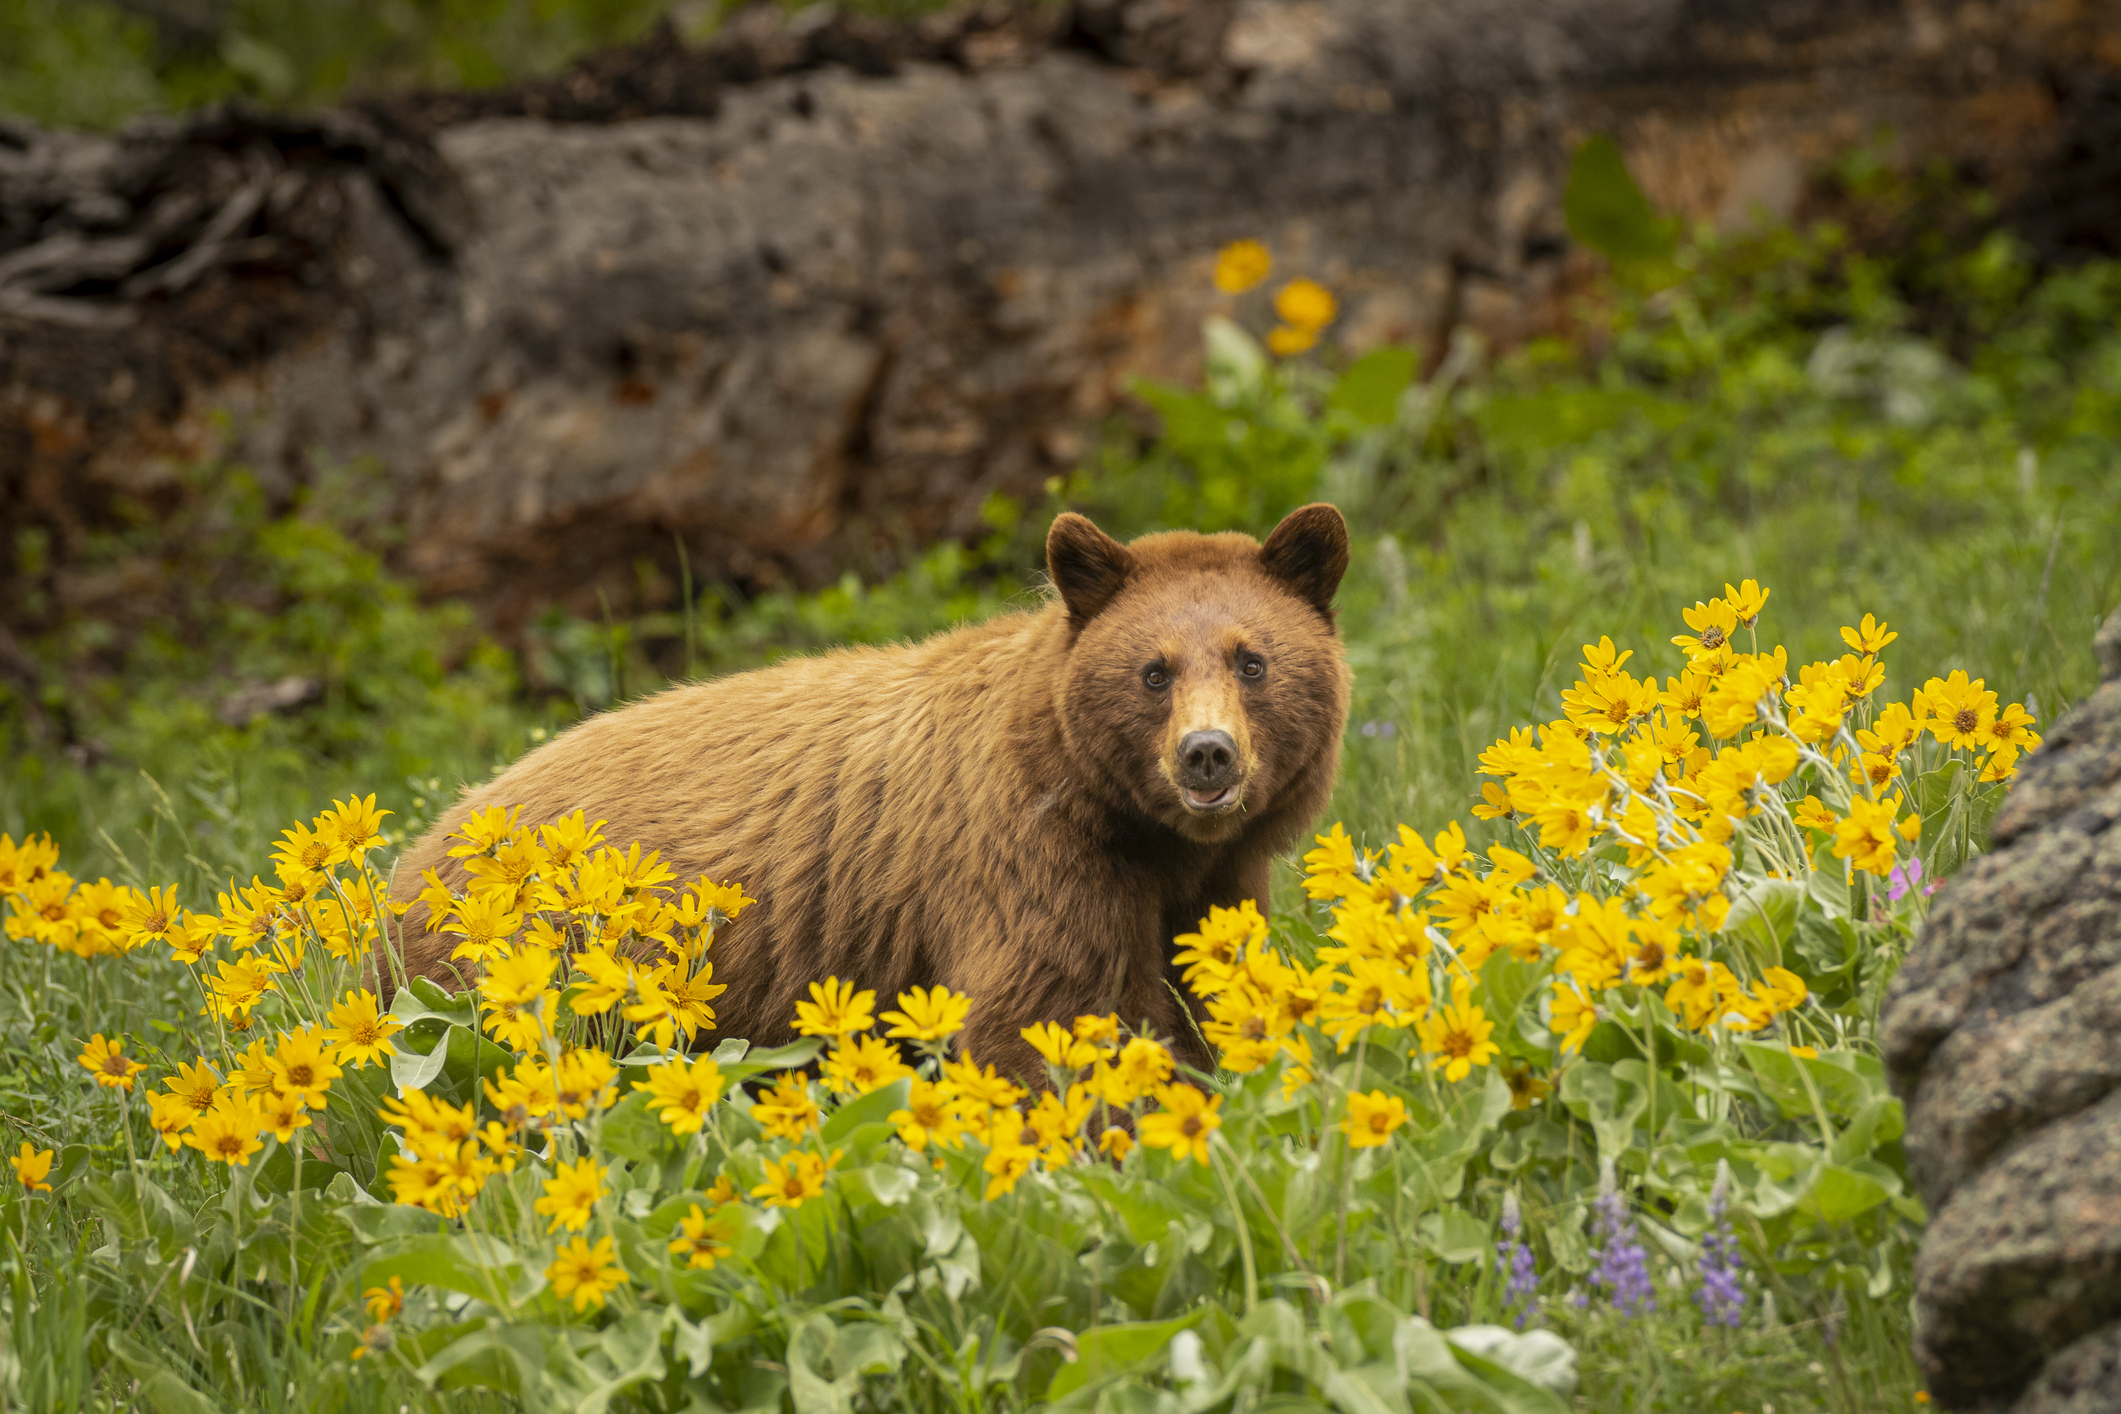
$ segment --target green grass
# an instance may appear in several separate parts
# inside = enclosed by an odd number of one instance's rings
[[[686,39],[705,40],[737,5],[721,0],[682,4],[669,0],[343,0],[197,0],[182,4],[124,4],[109,0],[0,0],[0,111],[53,125],[108,129],[146,112],[176,112],[236,97],[283,108],[313,107],[410,88],[482,89],[556,72],[586,53],[635,40],[666,15]],[[860,0],[847,8],[890,18],[912,17],[939,8],[940,0]]]
[[[1886,695],[1955,667],[2033,705],[2044,727],[2095,683],[2089,642],[2097,622],[2121,600],[2121,266],[2037,275],[2000,238],[1919,259],[1856,252],[1831,229],[1676,252],[1678,281],[1622,282],[1586,315],[1589,337],[1502,358],[1452,357],[1420,389],[1380,404],[1330,360],[1273,365],[1225,329],[1206,388],[1155,394],[1165,435],[1148,443],[1119,426],[1046,507],[992,506],[981,543],[938,547],[880,581],[740,602],[711,590],[684,612],[620,625],[550,622],[539,675],[560,689],[542,698],[449,606],[423,606],[315,507],[266,510],[237,468],[202,470],[202,552],[254,592],[242,607],[206,592],[164,633],[114,642],[106,625],[75,623],[35,645],[61,686],[36,705],[13,701],[0,770],[0,830],[57,836],[75,874],[178,883],[193,905],[260,867],[281,827],[353,789],[378,791],[403,831],[576,712],[667,676],[738,668],[838,641],[892,641],[1030,601],[1036,550],[1051,509],[1078,504],[1120,534],[1172,525],[1263,531],[1289,507],[1321,494],[1354,523],[1357,555],[1340,597],[1340,622],[1358,676],[1342,781],[1327,818],[1381,843],[1403,821],[1431,834],[1453,818],[1471,823],[1476,754],[1510,726],[1558,716],[1581,645],[1608,634],[1663,675],[1677,671],[1678,608],[1753,577],[1773,589],[1762,638],[1804,661],[1841,652],[1839,626],[1876,612],[1902,636],[1887,652]],[[0,944],[0,1138],[74,1154],[58,1203],[0,1205],[0,1408],[439,1407],[438,1397],[385,1376],[346,1383],[324,1351],[353,1296],[339,1276],[302,1288],[273,1280],[286,1241],[236,1249],[231,1233],[299,1219],[286,1203],[219,1193],[157,1160],[173,1201],[164,1209],[88,1184],[145,1132],[78,1081],[77,1049],[90,1030],[133,1036],[148,1057],[195,1007],[180,968],[81,962]],[[1911,1409],[1906,1230],[1879,1229],[1865,1265],[1812,1253],[1772,1277],[1781,1320],[1737,1333],[1703,1332],[1682,1292],[1632,1324],[1556,1305],[1554,1325],[1577,1343],[1587,1381],[1578,1407],[1606,1411]],[[215,715],[229,683],[301,674],[323,685],[321,701],[230,728]],[[1442,1325],[1502,1314],[1494,1286],[1429,1284],[1426,1276],[1378,1271]],[[318,1200],[299,1214],[321,1274],[351,1251]],[[263,1281],[241,1273],[188,1289],[177,1274],[198,1260],[259,1255]],[[53,735],[60,720],[98,759],[69,757]]]

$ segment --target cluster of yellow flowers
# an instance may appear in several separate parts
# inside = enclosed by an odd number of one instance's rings
[[[589,822],[581,811],[541,827],[518,826],[519,811],[493,807],[467,818],[449,854],[464,859],[470,879],[465,893],[455,893],[430,869],[419,897],[431,910],[430,928],[460,938],[449,958],[476,968],[486,1031],[512,1050],[527,1051],[562,1029],[559,1002],[562,989],[571,989],[565,1010],[577,1019],[607,1018],[591,1026],[609,1046],[620,1022],[665,1049],[714,1026],[712,1000],[727,989],[715,982],[707,954],[716,925],[735,919],[750,902],[739,884],[718,884],[703,876],[678,892],[670,887],[675,876],[655,852],[604,847],[601,821]]]
[[[19,846],[7,835],[0,835],[0,898],[12,906],[3,926],[8,937],[44,944],[84,958],[122,955],[146,942],[167,937],[171,924],[168,890],[139,891],[102,878],[91,884],[80,883],[58,868],[58,850],[49,837],[26,838]]]
[[[963,1028],[972,1001],[941,986],[898,994],[899,1010],[882,1014],[889,1028],[882,1039],[868,1034],[876,1025],[875,994],[832,978],[809,987],[811,1000],[798,1003],[797,1031],[833,1042],[820,1065],[825,1084],[839,1095],[865,1094],[905,1078],[910,1081],[907,1105],[889,1116],[905,1145],[917,1153],[935,1152],[936,1167],[943,1167],[942,1150],[960,1149],[968,1140],[982,1145],[987,1198],[1008,1194],[1027,1173],[1080,1161],[1095,1152],[1122,1159],[1135,1142],[1127,1129],[1111,1121],[1120,1112],[1137,1121],[1142,1144],[1206,1162],[1208,1137],[1219,1125],[1220,1096],[1210,1098],[1193,1085],[1171,1083],[1175,1062],[1166,1047],[1148,1036],[1125,1036],[1117,1015],[1077,1017],[1071,1026],[1047,1022],[1020,1032],[1046,1061],[1053,1086],[1026,1107],[1029,1091],[963,1052],[953,1059],[947,1040]],[[805,1080],[791,1074],[750,1110],[769,1136],[798,1140],[818,1126],[820,1110]],[[770,1203],[792,1205],[817,1189],[789,1181],[785,1195],[758,1191]],[[923,1054],[919,1069],[908,1065],[896,1039],[913,1042]],[[820,1159],[807,1176],[821,1186],[825,1166]],[[1144,1101],[1153,1098],[1161,1109],[1144,1115]]]
[[[1333,946],[1307,971],[1265,946],[1266,926],[1252,909],[1218,910],[1180,958],[1213,1017],[1208,1030],[1232,1070],[1252,1070],[1283,1054],[1291,1084],[1308,1077],[1311,1057],[1296,1024],[1310,1020],[1345,1046],[1369,1024],[1417,1026],[1424,1050],[1455,1080],[1494,1054],[1489,1024],[1469,999],[1473,976],[1498,951],[1553,967],[1546,1015],[1563,1051],[1578,1050],[1603,1014],[1597,999],[1613,987],[1661,987],[1664,1006],[1690,1030],[1760,1031],[1807,1000],[1804,980],[1777,965],[1744,979],[1710,954],[1730,920],[1734,891],[1761,878],[1804,879],[1819,846],[1854,870],[1885,878],[1921,838],[1921,817],[1903,814],[1892,782],[1965,751],[1980,782],[2007,781],[2020,753],[2038,744],[2031,715],[1960,672],[1930,680],[1905,704],[1874,701],[1885,675],[1877,655],[1897,637],[1871,615],[1841,633],[1853,653],[1801,668],[1792,684],[1783,648],[1759,649],[1756,626],[1770,592],[1750,580],[1684,612],[1686,667],[1663,684],[1632,676],[1610,638],[1584,647],[1583,675],[1562,697],[1564,716],[1537,729],[1514,730],[1480,756],[1481,769],[1502,782],[1485,785],[1475,815],[1517,823],[1549,858],[1545,868],[1516,848],[1490,846],[1483,869],[1455,823],[1430,842],[1406,828],[1382,853],[1360,852],[1337,824],[1306,859],[1310,897],[1334,901]],[[1438,955],[1453,987],[1453,1005],[1430,1012]],[[1792,800],[1783,785],[1807,767],[1823,793]],[[1749,880],[1733,867],[1740,836],[1757,870]],[[1943,751],[1937,760],[1918,760],[1925,731]],[[1594,887],[1562,889],[1563,864]],[[1733,641],[1741,627],[1754,637],[1751,653]]]
[[[1338,316],[1337,300],[1325,287],[1310,279],[1300,278],[1287,283],[1276,293],[1272,305],[1281,322],[1269,331],[1266,342],[1273,353],[1284,358],[1309,350]],[[1218,289],[1229,294],[1241,294],[1261,284],[1273,270],[1273,259],[1266,247],[1256,240],[1233,241],[1218,252],[1213,279]]]

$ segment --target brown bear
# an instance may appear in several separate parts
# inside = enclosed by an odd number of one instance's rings
[[[1160,533],[1123,546],[1078,514],[1057,517],[1047,539],[1052,602],[900,647],[848,648],[665,692],[577,725],[461,799],[403,858],[396,877],[400,901],[414,897],[428,868],[461,890],[463,862],[446,857],[446,838],[474,808],[522,805],[524,824],[585,810],[612,843],[658,850],[680,877],[739,881],[760,901],[715,940],[717,1034],[783,1043],[809,983],[833,975],[876,990],[883,1005],[908,986],[942,984],[974,998],[964,1051],[1035,1085],[1044,1069],[1021,1028],[1110,1012],[1169,1041],[1183,1063],[1213,1066],[1170,960],[1174,935],[1192,930],[1213,905],[1267,904],[1270,858],[1299,838],[1324,806],[1335,779],[1351,684],[1330,605],[1349,558],[1346,522],[1329,504],[1294,510],[1262,545],[1245,534]],[[448,982],[453,936],[425,931],[427,909],[416,903],[404,917],[408,971]]]

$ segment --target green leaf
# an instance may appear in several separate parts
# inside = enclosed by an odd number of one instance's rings
[[[1855,1165],[1830,1164],[1822,1165],[1812,1186],[1801,1201],[1800,1209],[1822,1222],[1832,1224],[1848,1221],[1887,1201],[1892,1195],[1891,1189],[1870,1172],[1859,1170]]]
[[[1564,216],[1570,236],[1619,265],[1659,263],[1669,260],[1677,245],[1675,223],[1661,216],[1633,180],[1617,146],[1605,135],[1593,134],[1580,145],[1572,160],[1564,200]]]
[[[500,1305],[510,1297],[526,1297],[543,1279],[525,1269],[513,1248],[493,1237],[477,1233],[445,1234],[409,1239],[395,1251],[371,1260],[362,1270],[361,1288],[387,1286],[391,1277],[399,1277],[407,1287],[424,1282]]]
[[[891,1112],[906,1108],[910,1101],[911,1078],[904,1077],[841,1106],[825,1122],[821,1132],[822,1142],[828,1146],[845,1142],[855,1129],[866,1124],[888,1124]]]
[[[294,1150],[287,1144],[275,1144],[271,1155],[257,1166],[251,1182],[258,1192],[284,1196],[293,1189],[295,1177]],[[301,1166],[301,1186],[306,1190],[327,1188],[342,1170],[336,1164],[305,1154]],[[299,1130],[297,1143],[303,1136]]]
[[[396,1052],[390,1059],[391,1079],[398,1090],[425,1090],[441,1074],[448,1059],[447,1031],[457,1028],[444,1027],[431,1037],[424,1052],[415,1047],[416,1038],[410,1027],[395,1038]]]
[[[634,1091],[605,1113],[602,1130],[602,1144],[610,1152],[635,1163],[652,1161],[680,1146],[682,1141],[656,1117],[653,1097],[646,1092]]]
[[[1925,823],[1925,833],[1930,820],[1943,814],[1960,786],[1965,770],[1965,763],[1957,758],[1951,758],[1941,766],[1916,776],[1913,785],[1914,802]]]
[[[1228,319],[1217,316],[1207,319],[1203,326],[1204,360],[1204,382],[1213,401],[1227,406],[1257,393],[1264,383],[1270,363],[1265,352],[1251,334]]]
[[[1817,1091],[1821,1103],[1832,1116],[1844,1118],[1856,1114],[1873,1095],[1885,1092],[1882,1069],[1874,1077],[1862,1063],[1865,1059],[1834,1051],[1815,1058],[1796,1057],[1780,1046],[1758,1042],[1741,1042],[1738,1047],[1748,1066],[1786,1117],[1798,1118],[1812,1115],[1811,1091]],[[1812,1084],[1809,1091],[1805,1084],[1807,1076]]]
[[[432,1017],[455,1025],[471,1025],[475,1019],[476,1009],[475,999],[469,991],[453,994],[427,977],[414,977],[396,994],[390,1014],[408,1026],[419,1020]]]
[[[767,1071],[799,1068],[815,1061],[824,1044],[819,1038],[809,1038],[782,1047],[749,1050],[742,1061],[720,1066],[727,1084],[733,1085]]]
[[[1353,363],[1340,376],[1328,398],[1328,408],[1343,411],[1365,425],[1374,427],[1388,424],[1395,419],[1400,399],[1412,383],[1417,365],[1418,351],[1409,346],[1386,345],[1374,348]]]
[[[1209,1308],[1204,1307],[1178,1319],[1154,1322],[1131,1322],[1093,1327],[1078,1336],[1076,1360],[1059,1368],[1045,1392],[1046,1401],[1057,1402],[1095,1382],[1107,1380],[1138,1368],[1161,1356],[1167,1345],[1179,1331],[1191,1329],[1206,1317]]]
[[[1805,890],[1791,880],[1765,878],[1748,888],[1732,905],[1723,931],[1734,936],[1744,949],[1756,972],[1782,965],[1784,946],[1792,936]]]
[[[1444,1262],[1458,1264],[1480,1259],[1490,1251],[1491,1234],[1487,1225],[1454,1205],[1425,1215],[1418,1226],[1427,1249]]]

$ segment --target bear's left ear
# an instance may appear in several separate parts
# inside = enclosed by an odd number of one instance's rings
[[[1315,503],[1294,510],[1282,520],[1261,548],[1261,563],[1266,572],[1331,619],[1332,600],[1349,562],[1349,542],[1346,522],[1337,508],[1329,504]]]
[[[1134,567],[1134,557],[1129,549],[1103,532],[1084,516],[1069,511],[1058,516],[1051,525],[1046,545],[1047,570],[1067,609],[1071,621],[1077,631],[1097,616],[1119,592]]]

